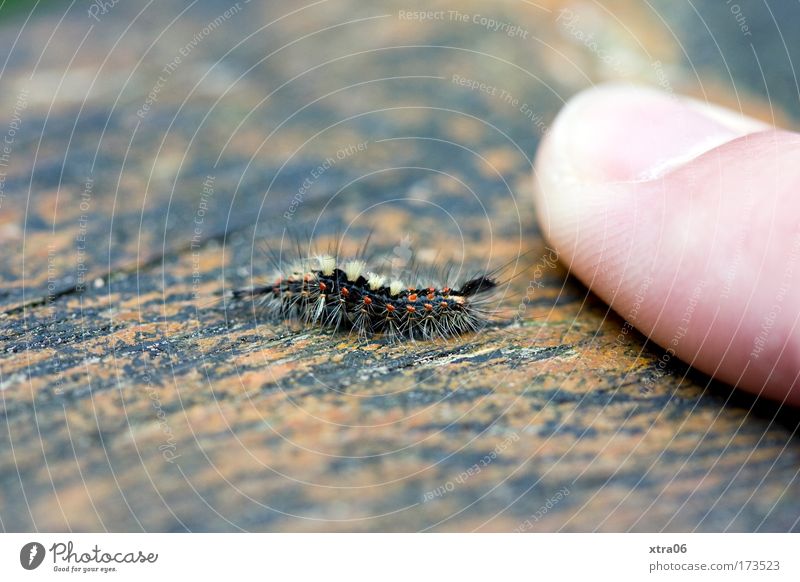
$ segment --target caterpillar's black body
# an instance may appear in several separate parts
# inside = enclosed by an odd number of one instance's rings
[[[232,298],[239,301],[250,299],[263,306],[269,314],[277,318],[297,320],[308,325],[317,325],[338,330],[353,330],[361,336],[384,334],[392,338],[435,339],[477,331],[486,322],[487,314],[479,307],[480,299],[497,287],[497,282],[491,276],[483,275],[469,280],[457,288],[412,286],[408,287],[399,279],[390,279],[373,272],[367,272],[365,261],[354,259],[339,263],[332,257],[326,255],[295,262],[288,271],[273,283],[250,289],[233,291]]]

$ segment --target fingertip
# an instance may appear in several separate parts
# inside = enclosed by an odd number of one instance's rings
[[[800,217],[800,205],[791,194],[800,184],[800,150],[796,133],[769,131],[764,123],[719,107],[637,86],[615,85],[589,89],[572,99],[558,116],[536,155],[535,188],[537,216],[545,236],[574,274],[634,326],[685,361],[718,378],[751,391],[796,404],[800,403],[800,347],[797,319],[800,303],[791,298],[782,303],[782,317],[793,318],[771,330],[768,341],[757,337],[766,316],[763,312],[793,261],[785,241],[797,234],[797,225],[786,217]],[[758,189],[758,206],[751,208],[755,184]],[[764,345],[753,357],[753,348]]]

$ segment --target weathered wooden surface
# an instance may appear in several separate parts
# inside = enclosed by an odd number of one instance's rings
[[[79,5],[62,20],[59,8],[0,24],[0,54],[10,55],[2,76],[0,133],[14,132],[0,193],[0,398],[0,526],[5,530],[485,530],[568,531],[683,530],[784,531],[799,528],[797,414],[755,401],[665,358],[561,269],[552,267],[531,206],[531,163],[539,138],[565,99],[582,87],[609,78],[637,79],[743,106],[746,111],[791,123],[797,96],[778,87],[773,108],[765,106],[763,81],[740,58],[730,78],[712,49],[747,57],[750,42],[768,52],[778,37],[769,18],[754,7],[746,14],[754,35],[745,36],[731,13],[705,5],[704,16],[714,15],[713,42],[690,7],[664,3],[658,13],[611,4],[582,7],[578,21],[567,20],[558,2],[459,3],[431,5],[329,1],[303,8],[293,3],[161,3],[147,10],[122,1],[94,19]],[[343,224],[356,241],[374,224],[376,249],[389,258],[408,246],[423,257],[441,255],[473,265],[502,263],[525,251],[528,271],[515,281],[503,307],[512,315],[530,284],[535,293],[517,325],[493,327],[475,337],[396,346],[269,324],[247,312],[227,312],[207,305],[221,286],[244,285],[268,271],[257,242],[300,223],[330,238]],[[761,61],[769,86],[783,71],[775,52]],[[443,18],[422,22],[399,15],[408,10],[445,10]],[[475,14],[509,25],[492,32]],[[594,49],[582,40],[581,31],[600,40]],[[467,15],[467,23],[450,17],[449,9]],[[471,90],[459,78],[487,84]]]

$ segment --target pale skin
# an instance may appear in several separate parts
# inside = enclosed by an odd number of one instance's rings
[[[720,107],[642,87],[612,85],[589,89],[570,100],[556,119],[538,151],[534,172],[537,215],[545,236],[569,270],[632,325],[677,358],[730,385],[789,405],[800,406],[800,134],[774,127]]]

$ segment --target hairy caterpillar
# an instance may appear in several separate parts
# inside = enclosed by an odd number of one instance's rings
[[[486,324],[492,312],[486,309],[486,301],[499,285],[495,272],[472,277],[455,287],[418,282],[408,285],[400,277],[390,277],[367,268],[367,262],[361,254],[341,261],[328,253],[300,259],[287,264],[275,261],[280,273],[271,283],[233,291],[226,296],[235,302],[251,301],[274,319],[289,319],[308,325],[353,332],[363,339],[382,334],[391,340],[408,339],[432,340],[476,332]]]

